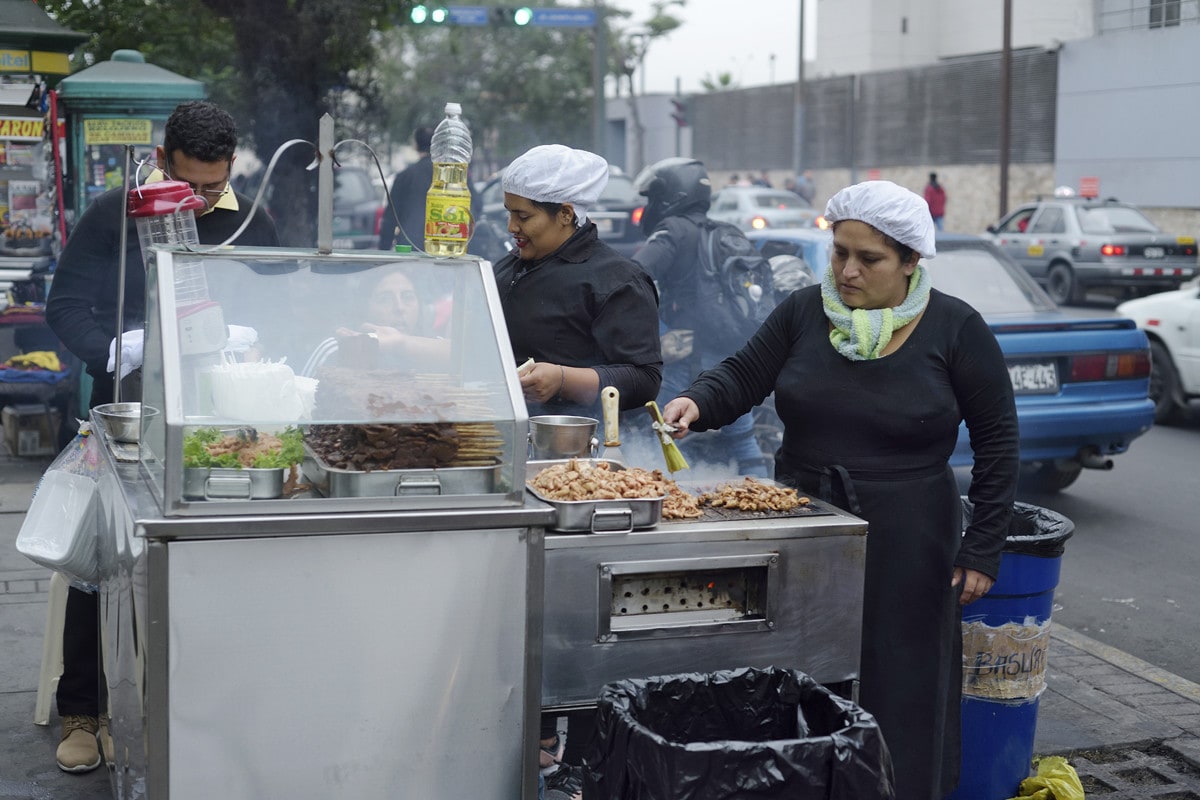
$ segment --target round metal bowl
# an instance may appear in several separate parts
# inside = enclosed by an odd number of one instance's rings
[[[589,456],[598,445],[595,435],[599,420],[587,417],[564,415],[544,415],[529,418],[531,457],[535,459],[554,459]]]
[[[144,407],[139,402],[122,402],[98,405],[93,410],[93,414],[100,422],[109,437],[120,442],[135,443],[139,442],[140,436],[141,420],[143,416],[150,417],[159,413],[158,409],[148,406]]]

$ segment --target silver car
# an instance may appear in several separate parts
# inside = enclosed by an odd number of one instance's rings
[[[1113,200],[1056,197],[1024,205],[987,229],[994,243],[1021,265],[1060,304],[1083,302],[1089,289],[1125,296],[1175,289],[1198,273],[1196,237],[1164,233],[1135,206]]]
[[[712,219],[733,224],[744,231],[791,227],[823,227],[821,214],[810,206],[803,198],[791,191],[755,186],[731,186],[719,190],[712,198],[708,215]]]

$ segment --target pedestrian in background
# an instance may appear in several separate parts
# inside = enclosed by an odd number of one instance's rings
[[[391,251],[396,244],[409,244],[416,250],[424,250],[426,206],[426,196],[432,183],[433,167],[430,152],[433,129],[428,127],[418,127],[412,135],[419,159],[394,176],[390,192],[390,207],[385,210],[384,221],[380,229],[379,249]]]
[[[928,206],[930,214],[937,229],[944,230],[943,221],[946,203],[946,192],[938,181],[937,172],[930,172],[929,181],[924,190],[924,198]]]
[[[1018,472],[1018,428],[1011,380],[996,338],[978,312],[957,298],[934,289],[922,260],[935,256],[935,230],[923,198],[889,181],[869,181],[839,191],[824,209],[833,230],[832,260],[821,284],[800,289],[785,298],[742,350],[704,373],[662,410],[666,423],[678,426],[677,438],[690,429],[707,430],[731,421],[773,390],[785,431],[776,462],[775,480],[847,510],[870,523],[864,579],[860,682],[862,707],[876,717],[893,759],[897,800],[940,800],[957,786],[960,772],[961,608],[988,593],[996,577],[1011,518]],[[964,531],[959,488],[948,461],[964,419],[975,453],[968,495],[975,509]]]
[[[811,170],[805,170],[796,181],[793,191],[807,202],[811,206],[815,197],[815,183]]]
[[[495,264],[495,278],[516,363],[532,359],[534,365],[518,374],[530,417],[543,414],[600,417],[600,390],[610,385],[618,389],[621,408],[646,419],[644,404],[656,398],[661,383],[662,365],[658,334],[657,294],[651,278],[642,268],[604,243],[587,212],[599,199],[609,179],[608,161],[593,153],[555,144],[534,147],[513,161],[503,172],[504,204],[515,249]],[[578,797],[582,787],[581,756],[594,720],[592,710],[570,711],[565,738],[557,729],[558,713],[542,713],[539,758],[546,800],[568,800]]]

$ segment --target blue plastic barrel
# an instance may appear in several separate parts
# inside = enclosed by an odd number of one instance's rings
[[[961,759],[960,784],[947,800],[1006,800],[1018,795],[1020,782],[1030,775],[1039,698],[1044,687],[1049,628],[1055,588],[1059,579],[1063,543],[1073,532],[1075,524],[1059,513],[1025,503],[1015,503],[1013,518],[996,582],[988,594],[963,608],[964,674],[961,713]],[[964,499],[964,526],[970,518],[971,505]]]

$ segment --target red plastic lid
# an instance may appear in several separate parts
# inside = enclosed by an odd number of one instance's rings
[[[128,214],[132,217],[162,216],[180,211],[198,211],[207,207],[207,202],[201,197],[196,195],[188,183],[180,181],[160,181],[135,187],[129,191]]]

